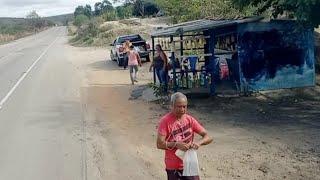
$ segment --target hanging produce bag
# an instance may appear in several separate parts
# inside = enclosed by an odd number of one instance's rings
[[[183,159],[183,166],[184,164],[183,172],[183,176],[198,176],[199,174],[199,165],[196,150],[192,149],[189,149],[189,150],[185,152]]]

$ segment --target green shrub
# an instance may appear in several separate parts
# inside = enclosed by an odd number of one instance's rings
[[[74,21],[74,25],[79,27],[83,25],[89,21],[89,18],[86,16],[82,14],[81,14],[77,16],[76,16]]]
[[[106,21],[112,21],[117,20],[117,15],[116,11],[112,10],[113,11],[107,11],[103,13],[101,17]]]

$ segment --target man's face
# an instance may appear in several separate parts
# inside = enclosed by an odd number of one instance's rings
[[[187,100],[183,98],[178,98],[173,106],[173,111],[176,116],[180,117],[186,113],[187,113]]]

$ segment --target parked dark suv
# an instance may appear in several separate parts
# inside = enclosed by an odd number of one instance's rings
[[[123,43],[127,40],[129,40],[135,47],[135,49],[139,54],[141,58],[145,58],[149,63],[150,59],[150,55],[149,57],[150,51],[150,45],[138,34],[134,34],[130,35],[125,35],[117,37],[111,45],[112,46],[111,50],[110,55],[111,60],[116,61],[119,66],[123,66],[124,60],[124,53]]]

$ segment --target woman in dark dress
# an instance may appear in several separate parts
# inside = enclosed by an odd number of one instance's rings
[[[155,72],[159,81],[161,85],[165,85],[165,87],[167,86],[168,82],[168,71],[167,67],[168,63],[168,59],[166,55],[162,49],[161,45],[157,44],[156,47],[156,53],[152,63],[150,67],[150,71],[151,71],[153,66],[155,71]]]

